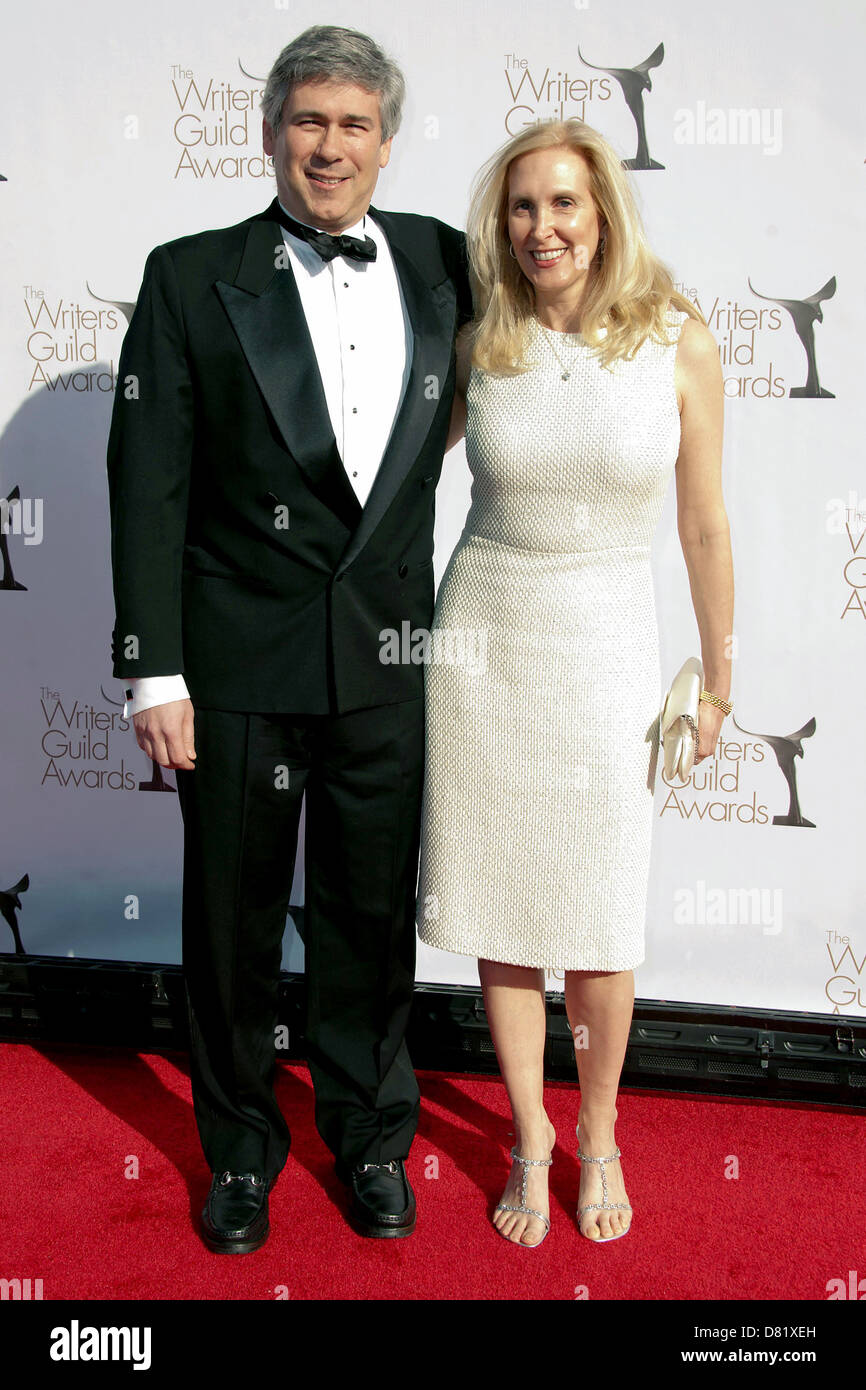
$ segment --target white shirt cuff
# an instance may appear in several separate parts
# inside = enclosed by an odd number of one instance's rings
[[[129,718],[133,715],[153,706],[175,700],[189,698],[189,693],[182,675],[175,675],[132,678],[124,678],[124,693],[127,697],[124,704],[122,717]]]

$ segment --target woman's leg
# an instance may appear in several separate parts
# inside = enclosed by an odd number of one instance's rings
[[[479,959],[478,966],[487,1018],[513,1114],[516,1150],[522,1157],[542,1159],[550,1156],[555,1140],[555,1131],[545,1112],[543,1098],[543,1059],[546,1027],[544,971]],[[496,1211],[493,1220],[498,1229],[516,1244],[537,1245],[544,1236],[546,1227],[536,1217],[514,1212]],[[528,1169],[526,1205],[548,1215],[548,1168],[532,1166]],[[520,1205],[523,1166],[513,1162],[510,1177],[501,1201],[509,1205]]]
[[[634,981],[633,970],[616,972],[565,971],[565,1001],[573,1038],[580,1086],[580,1148],[590,1157],[606,1157],[615,1151],[616,1097],[627,1044],[634,1003]],[[579,1222],[583,1233],[593,1239],[622,1233],[630,1223],[631,1211],[586,1211]],[[601,1164],[581,1163],[580,1205],[603,1201]],[[628,1202],[619,1161],[604,1164],[609,1202]]]

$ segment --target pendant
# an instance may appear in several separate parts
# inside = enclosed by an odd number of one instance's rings
[[[562,373],[562,375],[561,379],[565,381],[565,380],[569,379],[570,375],[571,374],[567,371]]]

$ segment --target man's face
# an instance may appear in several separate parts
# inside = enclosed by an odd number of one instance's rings
[[[284,102],[280,127],[275,136],[263,119],[263,149],[273,157],[279,198],[287,211],[301,221],[335,234],[358,222],[369,207],[380,170],[389,160],[391,139],[381,143],[379,95],[352,84],[327,81],[307,81],[294,87]]]

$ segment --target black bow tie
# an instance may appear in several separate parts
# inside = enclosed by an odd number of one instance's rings
[[[291,218],[278,203],[277,215],[282,225],[292,233],[308,242],[326,263],[339,255],[360,261],[375,261],[377,253],[376,243],[369,236],[362,239],[342,234],[336,236],[316,230]]]

